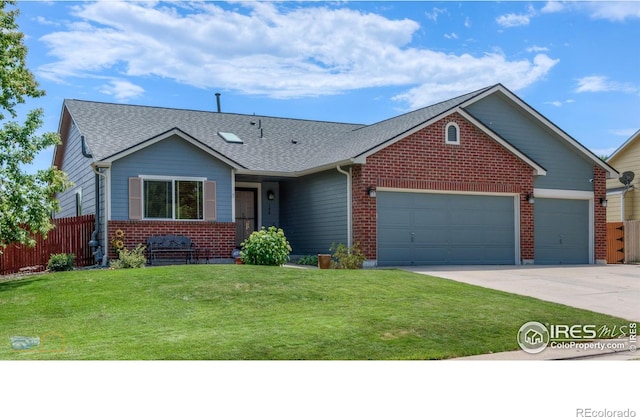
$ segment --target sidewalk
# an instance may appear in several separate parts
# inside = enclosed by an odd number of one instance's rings
[[[530,354],[522,350],[513,351],[456,358],[450,360],[640,360],[640,349],[636,349],[632,352],[630,348],[632,346],[635,348],[638,344],[631,345],[628,338],[626,339],[619,339],[597,340],[590,342],[585,342],[585,344],[593,344],[597,343],[608,344],[614,343],[619,344],[624,344],[624,348],[606,348],[602,349],[594,347],[578,348],[579,347],[567,348],[554,348],[548,347],[542,352],[535,354]]]

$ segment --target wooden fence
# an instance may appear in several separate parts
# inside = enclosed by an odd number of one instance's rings
[[[640,262],[640,221],[634,220],[633,221],[615,222],[607,223],[607,263],[631,263]]]
[[[12,244],[5,248],[0,256],[0,275],[4,275],[26,271],[37,271],[46,269],[47,263],[51,254],[62,253],[74,253],[76,257],[76,267],[94,265],[94,258],[88,244],[95,226],[95,219],[93,214],[83,216],[58,219],[53,220],[55,227],[48,235],[46,239],[39,234],[36,238],[36,245],[31,248],[20,245]]]

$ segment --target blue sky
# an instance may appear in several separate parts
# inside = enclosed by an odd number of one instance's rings
[[[63,99],[68,98],[193,109],[215,110],[215,92],[222,92],[222,110],[228,112],[335,121],[371,123],[500,82],[598,155],[609,154],[640,128],[640,2],[524,2],[425,2],[421,1],[325,2],[172,2],[112,1],[90,2],[61,1],[25,2],[16,4],[21,11],[19,23],[29,50],[28,65],[48,96],[27,103],[24,108],[44,107],[46,120],[44,130],[56,132]],[[47,167],[51,164],[52,149],[40,154],[32,169]]]

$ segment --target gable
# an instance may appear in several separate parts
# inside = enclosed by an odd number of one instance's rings
[[[437,189],[445,184],[447,189],[455,190],[459,184],[465,183],[486,184],[496,184],[498,188],[502,186],[503,192],[520,192],[519,185],[530,181],[535,169],[498,143],[461,115],[454,113],[437,121],[382,149],[367,158],[366,170],[376,170],[376,175],[383,183],[385,178],[404,178],[409,182],[389,185],[395,188],[418,188]],[[446,127],[454,122],[460,129],[460,144],[445,143]],[[420,181],[421,185],[413,184]]]
[[[560,189],[567,189],[587,191],[592,191],[593,167],[597,162],[588,157],[579,149],[568,142],[529,112],[503,94],[499,93],[493,93],[465,107],[465,110],[517,148],[542,165],[547,171],[547,176],[535,178],[535,188]]]

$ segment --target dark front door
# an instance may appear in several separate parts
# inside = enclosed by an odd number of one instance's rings
[[[236,245],[239,246],[252,232],[257,230],[257,189],[252,189],[238,188],[235,193],[235,203],[236,215],[235,219],[236,225]]]

